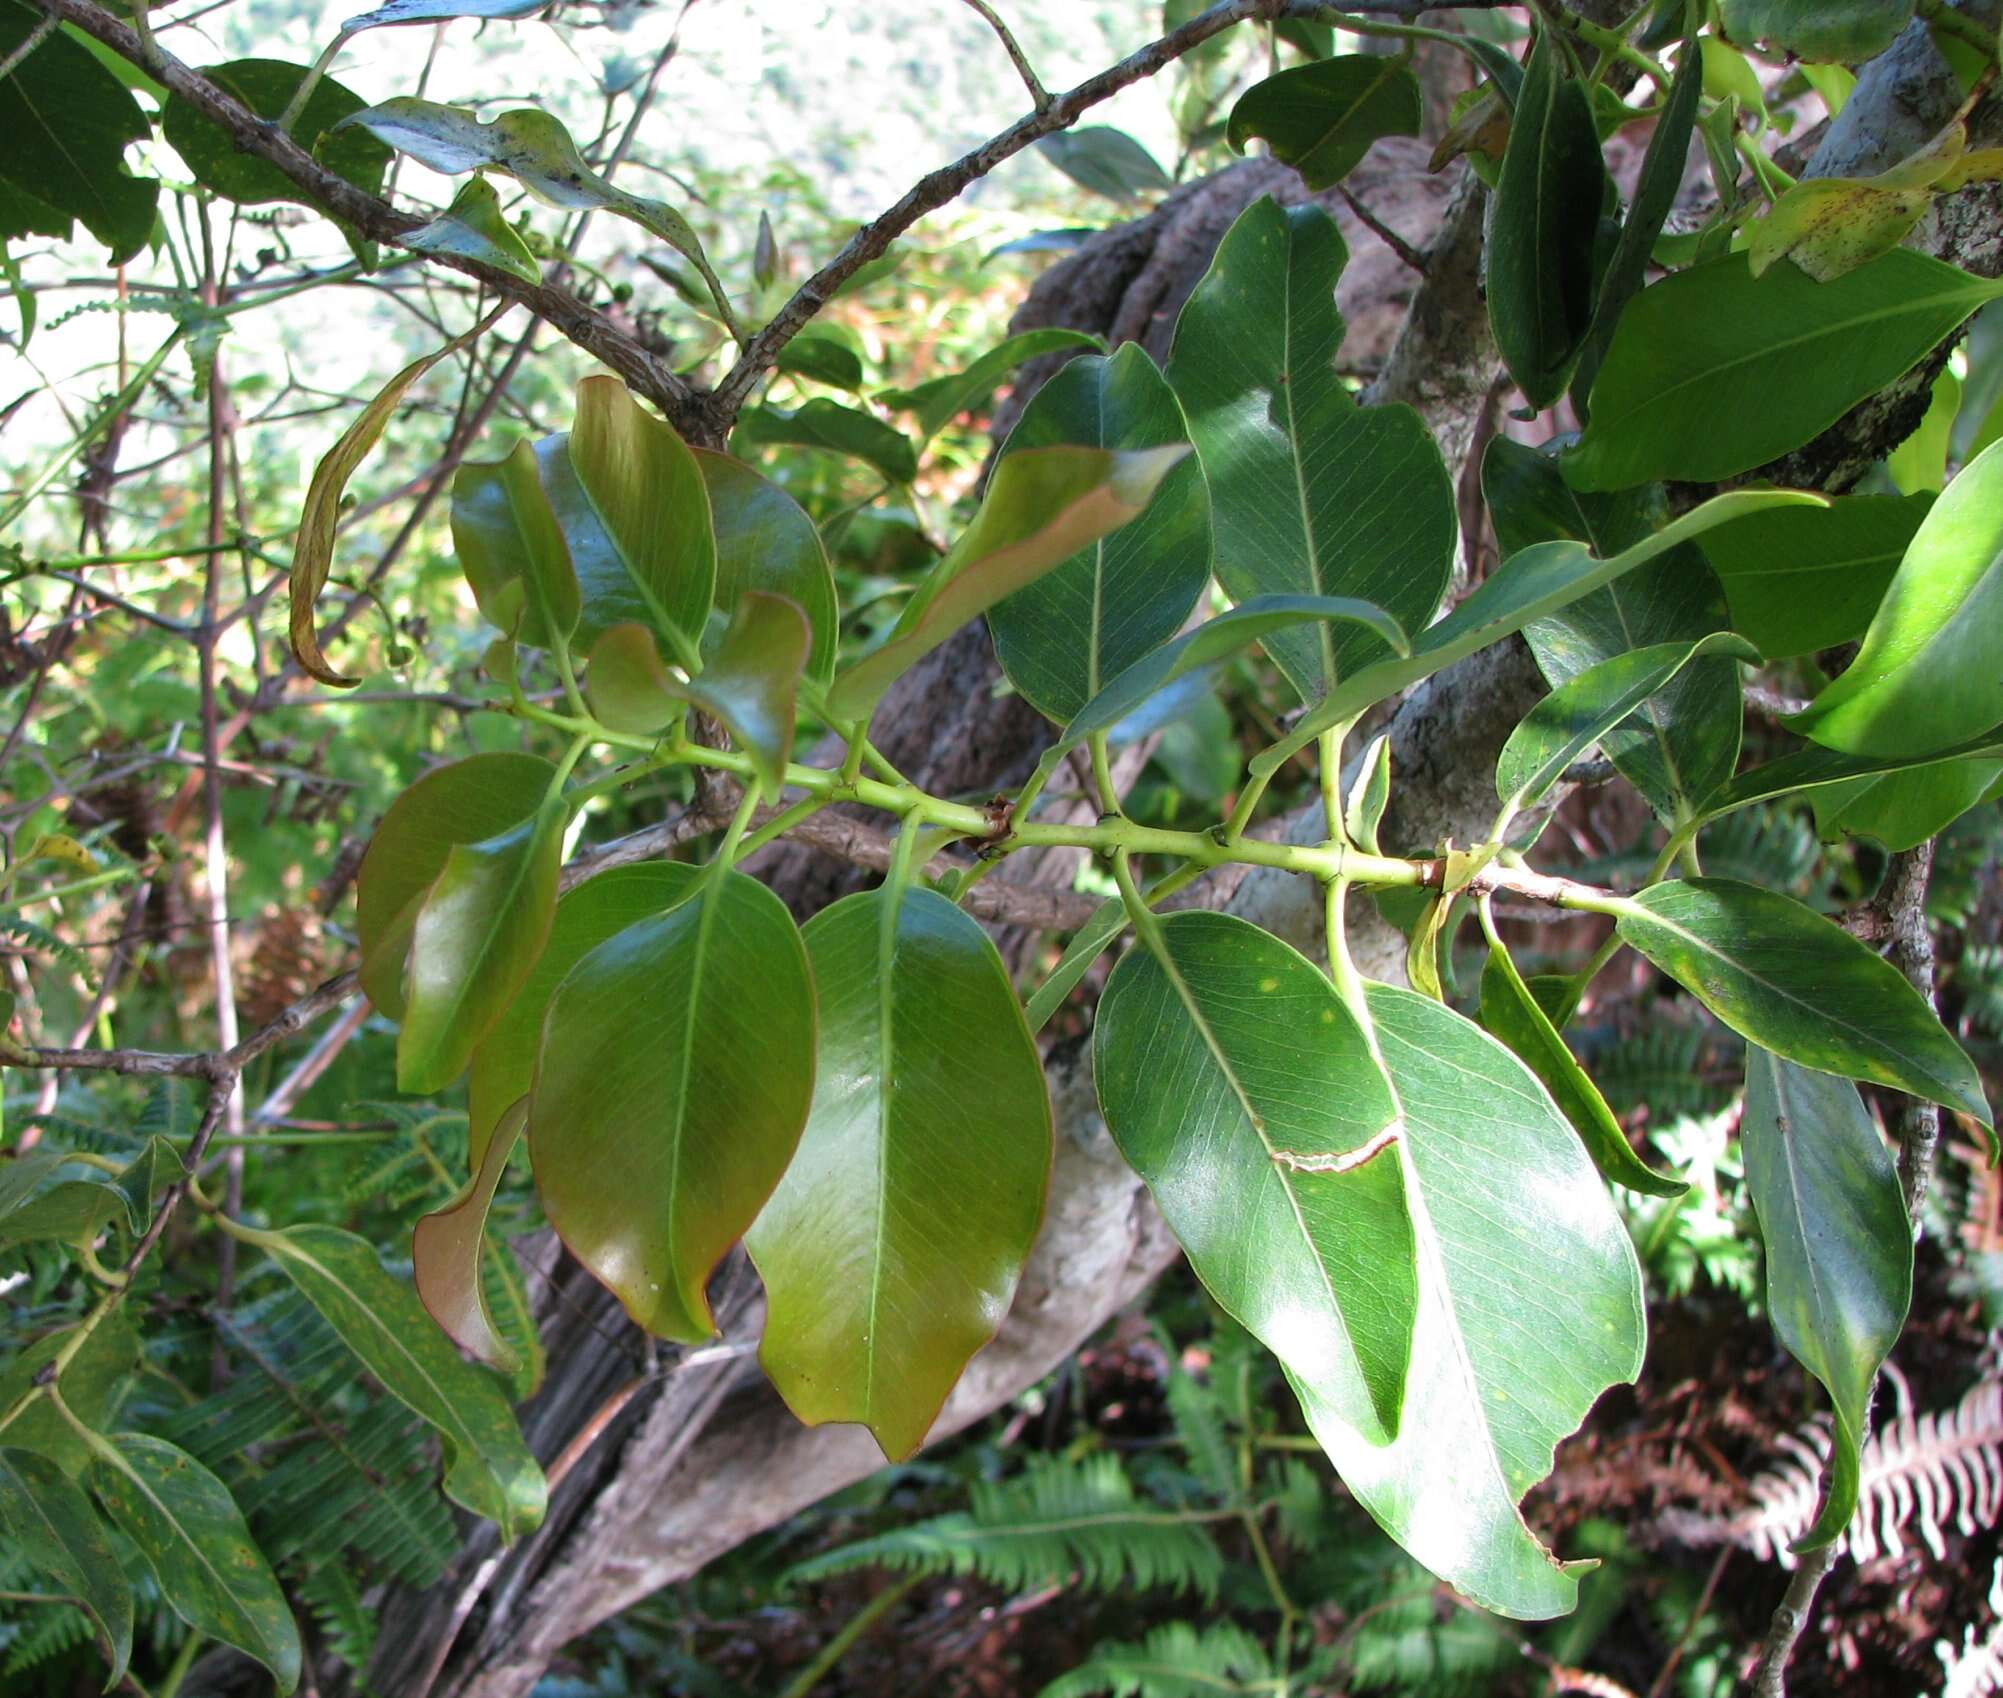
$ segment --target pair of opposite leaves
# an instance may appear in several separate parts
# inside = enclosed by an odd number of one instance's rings
[[[480,1228],[516,1137],[526,1128],[543,1208],[566,1244],[650,1333],[692,1343],[714,1331],[704,1285],[722,1255],[742,1236],[765,1283],[769,1310],[761,1358],[775,1385],[803,1420],[863,1422],[892,1457],[916,1449],[969,1358],[1000,1326],[1040,1220],[1052,1154],[1051,1114],[1040,1064],[1004,968],[981,927],[932,891],[883,889],[847,897],[797,929],[781,901],[755,879],[722,869],[660,862],[608,871],[564,896],[530,977],[474,1053],[469,1081],[474,1186],[450,1209],[419,1224],[415,1277],[431,1311],[462,1344],[497,1365],[507,1358],[480,1300]]]

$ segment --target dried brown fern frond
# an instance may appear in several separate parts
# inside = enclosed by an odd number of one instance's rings
[[[1911,1528],[1937,1559],[1945,1557],[1944,1526],[1951,1525],[1964,1536],[1996,1525],[2003,1512],[2003,1378],[1992,1375],[1980,1380],[1947,1411],[1916,1414],[1906,1409],[1885,1422],[1864,1446],[1859,1507],[1842,1543],[1859,1563],[1902,1554]],[[1795,1563],[1788,1547],[1813,1524],[1829,1442],[1827,1422],[1819,1421],[1781,1439],[1781,1453],[1748,1484],[1749,1505],[1727,1517],[1677,1511],[1663,1517],[1662,1531],[1686,1544],[1734,1543],[1789,1568]]]

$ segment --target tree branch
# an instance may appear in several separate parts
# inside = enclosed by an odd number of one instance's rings
[[[225,131],[239,150],[271,163],[300,188],[309,202],[379,242],[402,247],[407,236],[426,222],[353,185],[323,166],[271,121],[257,116],[232,96],[156,44],[144,41],[132,28],[94,0],[38,0],[47,15],[72,24],[143,69]],[[696,390],[612,321],[567,290],[524,280],[465,256],[429,252],[422,257],[465,273],[498,295],[519,301],[661,408],[683,433],[710,440],[709,417]]]

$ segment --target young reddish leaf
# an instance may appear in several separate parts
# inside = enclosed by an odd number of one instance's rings
[[[454,477],[450,526],[459,563],[483,615],[506,637],[544,649],[567,641],[579,622],[580,592],[568,545],[543,488],[535,448],[525,439],[502,461],[463,463]]]
[[[1040,1221],[1052,1157],[1051,1115],[1041,1065],[1001,959],[977,922],[932,891],[852,894],[820,913],[804,928],[820,1002],[821,1027],[812,1111],[794,1161],[745,1240],[767,1289],[768,1314],[760,1362],[789,1407],[805,1422],[862,1422],[892,1460],[918,1448],[966,1364],[1000,1327]]]
[[[793,743],[798,689],[813,638],[805,613],[790,599],[759,591],[746,591],[713,658],[695,678],[684,678],[663,664],[651,635],[642,627],[628,623],[609,630],[594,649],[585,687],[596,717],[611,729],[642,735],[662,729],[685,702],[721,720],[738,747],[750,755],[766,795],[778,795]]]
[[[839,627],[836,588],[819,532],[810,517],[786,491],[743,462],[713,450],[694,449],[712,513],[717,557],[714,606],[733,610],[747,591],[756,590],[786,597],[801,607],[814,633],[808,671],[821,684],[832,679]],[[702,648],[709,655],[723,634],[713,617],[703,631]]]
[[[404,1013],[404,969],[418,909],[456,846],[492,838],[530,819],[548,793],[557,769],[547,760],[519,753],[494,751],[434,769],[413,783],[384,814],[358,872],[357,897],[361,985],[375,1007],[393,1019]]]
[[[577,643],[587,651],[610,624],[637,618],[674,642],[678,655],[693,652],[710,612],[716,579],[716,542],[705,483],[694,454],[669,425],[646,411],[617,379],[589,377],[579,385],[573,429],[566,437],[550,439],[540,449],[544,484],[570,547],[584,598]]]
[[[815,994],[801,937],[783,903],[755,879],[717,869],[691,898],[665,913],[631,925],[583,957],[556,990],[547,1017],[527,1125],[537,1184],[548,1218],[573,1254],[617,1296],[635,1322],[655,1335],[692,1343],[714,1328],[704,1287],[717,1262],[757,1215],[794,1153],[814,1090]]]
[[[560,796],[548,796],[528,819],[484,841],[455,845],[418,908],[412,925],[406,1000],[397,1049],[397,1083],[402,1091],[420,1095],[443,1089],[464,1071],[477,1044],[525,981],[543,947],[553,915],[567,806]]]
[[[674,907],[692,891],[700,869],[684,862],[653,861],[601,871],[559,898],[547,940],[529,976],[475,1050],[468,1073],[469,1164],[477,1170],[484,1162],[488,1141],[505,1111],[531,1090],[545,1015],[558,985],[587,953],[628,926]]]
[[[1124,452],[1068,447],[1027,450],[1001,459],[972,523],[911,598],[888,641],[836,678],[829,708],[840,719],[867,720],[885,690],[902,673],[972,619],[1144,511],[1164,476],[1190,451],[1185,445]]]
[[[524,1098],[503,1114],[486,1145],[478,1171],[462,1194],[444,1209],[425,1215],[415,1225],[412,1246],[412,1281],[428,1313],[459,1347],[490,1367],[511,1375],[520,1367],[517,1353],[501,1338],[489,1314],[482,1277],[485,1225],[496,1189],[525,1123],[528,1101]]]

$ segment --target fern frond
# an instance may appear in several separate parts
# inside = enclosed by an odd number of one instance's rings
[[[1327,1494],[1316,1471],[1301,1458],[1291,1456],[1283,1459],[1269,1476],[1268,1496],[1275,1511],[1278,1531],[1283,1543],[1293,1551],[1309,1551],[1324,1534]]]
[[[1712,1113],[1734,1094],[1729,1082],[1706,1079],[1703,1061],[1709,1035],[1703,1027],[1658,1019],[1639,1032],[1602,1044],[1585,1044],[1585,1067],[1617,1114],[1625,1115],[1642,1106],[1650,1109],[1652,1119]]]
[[[1272,1691],[1272,1663],[1263,1645],[1232,1623],[1219,1623],[1201,1631],[1187,1623],[1173,1621],[1153,1630],[1142,1641],[1103,1643],[1086,1663],[1044,1686],[1038,1698],[1090,1698],[1103,1694],[1111,1698],[1217,1698],[1221,1695]]]
[[[92,1641],[94,1632],[90,1619],[80,1608],[68,1603],[35,1604],[10,1647],[2,1673],[9,1677],[20,1675]]]
[[[450,1515],[436,1486],[436,1464],[428,1430],[399,1405],[364,1393],[359,1362],[298,1292],[285,1288],[216,1319],[240,1371],[216,1393],[170,1419],[167,1435],[226,1478],[267,1554],[277,1561],[354,1550],[412,1585],[431,1585],[458,1549]]]
[[[1203,1522],[1221,1518],[1217,1513],[1158,1509],[1139,1498],[1117,1456],[1098,1454],[1077,1460],[1034,1458],[1024,1473],[1009,1480],[973,1485],[970,1511],[946,1515],[857,1542],[802,1562],[788,1572],[788,1580],[816,1579],[872,1565],[930,1574],[975,1574],[1002,1588],[1020,1592],[1075,1577],[1084,1586],[1106,1590],[1129,1580],[1139,1587],[1168,1586],[1214,1597],[1223,1561]]]
[[[1191,1472],[1209,1493],[1222,1504],[1235,1504],[1242,1495],[1237,1460],[1228,1437],[1224,1407],[1214,1389],[1178,1366],[1170,1370],[1165,1383],[1165,1400],[1178,1438],[1188,1455]]]
[[[341,1563],[329,1563],[316,1568],[297,1588],[298,1596],[311,1612],[326,1647],[351,1669],[360,1670],[366,1663],[374,1644],[377,1622],[373,1611],[364,1603],[351,1571]]]
[[[1859,1507],[1840,1544],[1860,1563],[1902,1555],[1911,1526],[1937,1560],[1945,1558],[1944,1523],[1966,1536],[1995,1526],[2003,1512],[2003,1377],[1980,1380],[1947,1411],[1898,1415],[1872,1434],[1863,1449]],[[1814,1523],[1821,1473],[1830,1445],[1827,1423],[1820,1420],[1780,1440],[1782,1452],[1750,1484],[1751,1505],[1731,1518],[1678,1515],[1665,1521],[1677,1536],[1693,1543],[1734,1542],[1786,1568],[1795,1566],[1788,1547]]]
[[[95,969],[87,956],[54,933],[15,913],[0,913],[0,940],[8,940],[14,947],[5,953],[37,954],[50,958],[71,969],[93,990],[96,985]]]
[[[1945,1677],[1941,1698],[1988,1698],[2003,1691],[2003,1558],[1994,1565],[1988,1600],[1991,1618],[1986,1632],[1979,1639],[1975,1623],[1965,1627],[1960,1648],[1945,1640],[1936,1641],[1934,1648],[1943,1665]]]
[[[1808,817],[1800,811],[1753,807],[1724,816],[1705,832],[1702,844],[1706,874],[1759,884],[1808,898],[1824,852]]]

